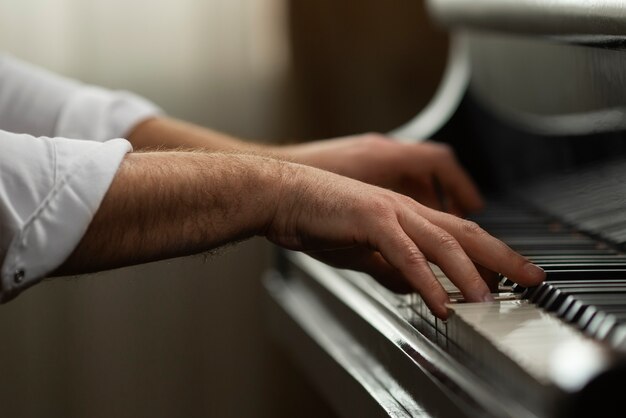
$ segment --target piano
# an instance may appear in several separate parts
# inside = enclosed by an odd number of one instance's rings
[[[489,196],[488,208],[472,219],[547,271],[547,281],[535,288],[523,289],[503,276],[493,303],[467,303],[436,265],[432,268],[450,295],[450,316],[446,322],[433,317],[417,294],[400,295],[389,291],[365,274],[331,268],[305,255],[283,251],[278,254],[274,268],[265,275],[267,325],[277,341],[342,417],[555,417],[626,416],[626,405],[621,397],[626,387],[626,50],[626,4],[620,0],[551,0],[428,0],[431,16],[452,32],[449,63],[440,88],[430,104],[413,120],[391,133],[400,140],[431,138],[449,142]]]

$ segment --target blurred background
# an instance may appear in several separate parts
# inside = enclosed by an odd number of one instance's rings
[[[290,142],[372,131],[386,132],[413,117],[432,97],[445,64],[447,37],[429,23],[422,0],[130,0],[0,0],[0,50],[63,74],[103,86],[134,91],[158,103],[168,114],[246,138],[268,142]],[[309,417],[333,416],[331,410],[291,364],[288,357],[266,335],[263,318],[261,276],[271,264],[272,248],[262,240],[254,239],[219,251],[214,255],[179,259],[81,277],[47,281],[0,308],[0,407],[4,417]]]

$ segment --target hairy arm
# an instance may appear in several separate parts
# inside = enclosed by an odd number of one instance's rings
[[[460,215],[480,209],[483,205],[479,191],[457,161],[452,150],[445,145],[431,142],[408,144],[398,142],[379,134],[372,133],[286,146],[273,146],[256,144],[189,123],[166,117],[158,117],[145,121],[133,129],[128,138],[136,149],[199,149],[211,152],[220,151],[250,152],[267,155],[318,168],[365,182],[387,188],[406,195],[430,207],[451,212]]]
[[[73,253],[54,274],[59,275],[84,273],[197,253],[261,233],[271,220],[278,197],[282,162],[256,156],[215,153],[173,152],[128,153],[112,184],[85,235]]]
[[[278,245],[295,250],[305,251],[331,264],[367,272],[391,287],[402,284],[420,293],[435,314],[445,319],[447,295],[429,267],[428,261],[438,264],[470,301],[490,300],[490,290],[475,265],[501,273],[524,285],[536,284],[544,278],[543,272],[473,223],[428,208],[403,195],[319,169],[260,156],[219,153],[156,152],[131,154],[127,156],[86,233],[76,249],[56,274],[80,273],[202,252],[226,243],[255,235],[263,235]]]
[[[197,125],[170,117],[160,116],[143,121],[131,130],[127,137],[135,150],[151,150],[200,149],[208,151],[237,152],[263,152],[272,153],[275,148],[263,146],[239,139],[232,136]]]

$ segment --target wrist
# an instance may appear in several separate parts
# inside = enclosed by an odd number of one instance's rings
[[[264,203],[260,206],[265,209],[258,218],[261,224],[257,225],[255,235],[267,237],[280,216],[281,208],[292,194],[294,177],[297,171],[294,164],[288,162],[281,159],[265,157],[255,157],[264,161],[256,167],[260,170],[258,177],[258,190]]]

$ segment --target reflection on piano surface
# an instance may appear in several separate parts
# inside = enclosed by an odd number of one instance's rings
[[[298,253],[282,253],[276,270],[267,275],[269,323],[277,337],[342,416],[495,416],[499,417],[624,416],[621,394],[626,380],[626,112],[626,42],[626,9],[617,0],[558,2],[475,0],[431,0],[430,5],[439,19],[464,32],[458,34],[452,63],[460,68],[449,70],[447,84],[423,117],[396,131],[402,138],[427,135],[451,142],[484,189],[495,195],[485,211],[472,219],[547,271],[547,281],[535,288],[524,289],[503,277],[492,303],[465,303],[460,293],[435,265],[433,269],[450,295],[450,318],[445,322],[433,317],[417,295],[395,295],[364,274],[334,269]],[[467,77],[469,85],[454,93],[459,77]]]

